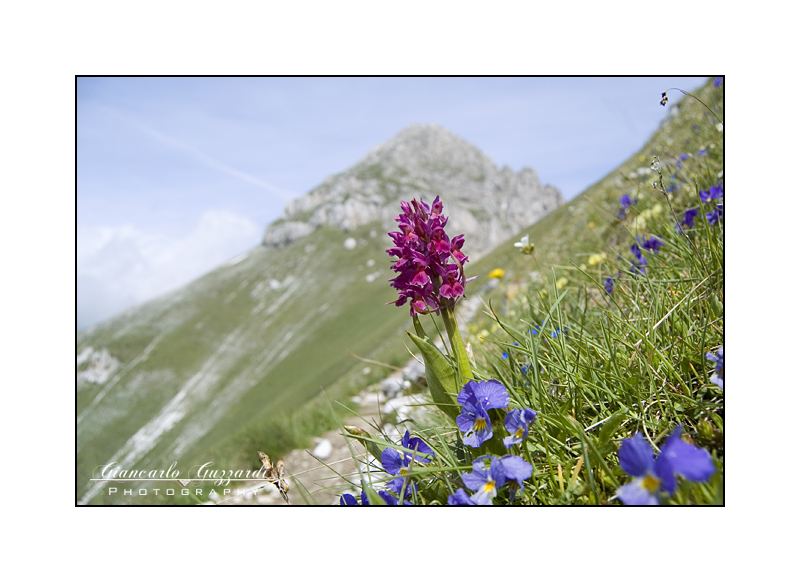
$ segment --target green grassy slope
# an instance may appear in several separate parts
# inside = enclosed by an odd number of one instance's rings
[[[122,364],[105,384],[82,383],[77,391],[78,435],[78,500],[83,499],[94,467],[114,460],[123,465],[149,468],[206,461],[203,453],[220,446],[244,427],[256,426],[302,405],[358,363],[348,355],[348,350],[369,357],[386,336],[403,325],[407,318],[401,309],[392,310],[383,305],[395,295],[386,283],[390,273],[385,241],[375,228],[368,226],[350,234],[325,227],[283,249],[256,247],[241,261],[221,267],[180,290],[78,334],[78,353],[88,346],[107,349]],[[351,235],[361,243],[353,250],[344,250],[343,241]]]
[[[518,284],[522,295],[529,286],[541,289],[552,286],[552,279],[576,277],[579,267],[586,267],[592,255],[608,251],[631,237],[617,217],[620,196],[626,194],[644,201],[649,205],[663,203],[663,196],[654,189],[651,182],[658,177],[649,169],[653,156],[659,156],[666,169],[675,173],[677,156],[706,148],[707,156],[697,158],[708,167],[711,160],[722,162],[722,135],[716,127],[717,118],[692,97],[683,97],[678,115],[666,120],[641,149],[618,167],[578,196],[487,255],[471,268],[471,275],[480,275],[478,281],[486,282],[491,269],[504,269],[503,284],[484,293],[484,299],[500,310],[508,292],[508,284]],[[714,87],[710,82],[693,92],[721,118],[723,112],[722,89]],[[521,254],[512,244],[526,234],[535,246],[536,264],[530,256]],[[694,185],[687,184],[682,190],[674,193],[673,204],[677,207],[690,196],[696,197]],[[589,267],[589,271],[600,280],[609,274],[600,267]],[[477,318],[470,328],[478,332],[489,318]],[[718,178],[708,170],[707,180],[713,185]],[[653,97],[653,107],[659,107],[659,95]],[[677,101],[675,92],[670,92],[670,101]],[[538,270],[539,276],[531,277]],[[664,205],[664,213],[670,210]]]

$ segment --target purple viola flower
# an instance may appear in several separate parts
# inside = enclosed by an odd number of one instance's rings
[[[536,418],[538,413],[529,408],[522,409],[513,409],[508,412],[504,420],[504,424],[510,436],[504,438],[503,442],[507,449],[516,444],[520,444],[528,435],[528,427]]]
[[[696,208],[692,208],[685,211],[683,220],[680,226],[684,226],[690,228],[694,226],[694,218],[700,210]]]
[[[388,505],[398,505],[398,500],[387,491],[382,490],[377,493],[384,501]],[[351,494],[345,493],[340,498],[340,505],[353,505],[358,506],[359,504],[355,497]],[[360,498],[361,498],[361,506],[367,506],[371,505],[366,492],[362,490]]]
[[[407,451],[399,451],[388,446],[381,454],[381,463],[385,471],[392,475],[399,475],[399,477],[389,482],[387,486],[390,490],[399,494],[402,490],[405,479],[412,461],[425,464],[429,463],[434,454],[430,447],[417,437],[411,437],[407,429],[401,442],[402,448],[414,450],[427,458]],[[410,490],[407,487],[407,494]]]
[[[627,211],[631,206],[636,204],[638,200],[637,198],[632,198],[627,194],[619,198],[620,204],[620,209],[618,215],[621,220],[624,219]]]
[[[719,221],[723,214],[723,205],[718,204],[712,212],[705,214],[708,224],[713,225],[718,225]]]
[[[637,261],[632,261],[632,267],[631,272],[636,273],[637,269],[640,274],[645,274],[645,267],[647,263],[646,259],[644,257],[638,244],[634,243],[631,247],[631,251]]]
[[[715,77],[713,84],[714,87],[717,88],[721,85],[723,81],[723,77]]]
[[[513,455],[506,455],[501,458],[500,461],[505,479],[509,486],[509,501],[513,503],[517,492],[524,492],[524,487],[523,481],[531,477],[533,470],[532,465],[520,457]]]
[[[465,492],[463,488],[459,488],[456,492],[448,497],[448,505],[453,506],[458,506],[477,505],[471,498],[469,494]]]
[[[479,404],[485,409],[504,408],[508,406],[509,402],[509,396],[505,387],[497,380],[492,379],[484,381],[478,381],[472,380],[468,381],[460,392],[457,398],[457,402],[462,405],[469,399],[474,397]]]
[[[718,385],[722,389],[724,389],[723,385],[724,377],[724,369],[723,346],[721,346],[715,355],[711,353],[706,353],[706,359],[715,362],[715,370],[710,379],[710,381]]]
[[[698,148],[697,154],[701,156],[706,156],[707,154],[707,150],[704,148],[700,148],[699,150]]]
[[[500,458],[486,455],[473,460],[473,472],[461,474],[464,486],[475,492],[470,497],[461,489],[447,499],[450,505],[491,505],[499,490],[505,485],[509,484],[509,501],[513,503],[516,493],[524,490],[524,481],[532,475],[533,467],[526,461],[520,457],[512,455],[507,455]]]
[[[721,186],[713,186],[707,191],[699,191],[699,197],[703,203],[709,203],[714,200],[721,199],[723,196],[723,190]]]
[[[487,410],[478,404],[474,398],[471,398],[464,403],[461,413],[457,418],[457,424],[459,429],[464,435],[463,439],[465,444],[477,448],[492,437],[493,433],[490,419]]]
[[[352,494],[347,493],[340,496],[340,505],[355,505],[355,506],[359,505],[356,499]]]
[[[456,420],[459,429],[464,435],[463,440],[465,444],[477,448],[481,446],[484,442],[492,438],[493,434],[491,423],[488,413],[490,409],[507,407],[510,399],[505,387],[496,380],[489,380],[481,382],[470,380],[458,394],[457,401],[462,407],[461,413]]]
[[[656,253],[663,244],[662,240],[658,237],[652,237],[643,241],[639,241],[639,239],[637,236],[637,242],[640,242],[641,246],[645,249]]]
[[[398,499],[393,496],[387,491],[382,490],[377,492],[380,497],[386,504],[390,506],[394,506],[398,505]],[[371,505],[365,492],[362,489],[361,498],[362,501],[361,506],[367,506]]]
[[[459,235],[451,239],[444,230],[449,218],[442,215],[443,205],[437,196],[430,207],[422,201],[401,202],[401,213],[395,219],[400,231],[388,233],[394,244],[386,253],[398,259],[391,268],[399,275],[389,282],[398,292],[399,298],[391,303],[400,306],[411,300],[410,312],[411,316],[430,313],[438,313],[440,308],[452,308],[458,299],[464,295],[464,286],[470,279],[464,279],[463,266],[469,259],[462,251],[465,236]]]
[[[473,461],[473,471],[470,473],[462,473],[462,479],[465,486],[469,489],[476,492],[471,497],[471,501],[476,505],[491,505],[493,497],[496,497],[498,491],[505,483],[506,479],[503,465],[499,459],[495,457],[483,456]],[[488,468],[484,462],[485,459],[491,459]]]
[[[604,282],[604,287],[607,292],[607,293],[611,294],[613,291],[614,282],[614,278],[612,277],[607,277]]]
[[[709,479],[716,470],[709,453],[680,439],[681,428],[679,424],[667,439],[661,450],[659,457],[655,460],[653,450],[641,433],[637,433],[631,438],[623,440],[619,452],[620,467],[635,479],[617,490],[618,497],[625,505],[659,505],[661,491],[669,495],[674,494],[677,483],[675,475],[680,475],[689,480],[697,482]]]

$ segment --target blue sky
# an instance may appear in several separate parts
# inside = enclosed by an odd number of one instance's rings
[[[181,285],[259,243],[264,226],[279,216],[285,204],[320,184],[328,175],[348,169],[371,149],[413,123],[436,123],[478,147],[500,166],[535,168],[543,182],[555,185],[570,199],[604,176],[642,146],[668,112],[659,102],[661,92],[674,86],[690,91],[706,81],[703,77],[546,78],[79,78],[77,84],[77,250],[78,330]]]

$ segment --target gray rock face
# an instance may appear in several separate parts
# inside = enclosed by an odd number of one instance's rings
[[[264,245],[271,246],[281,246],[303,237],[314,231],[315,227],[305,222],[289,221],[276,224],[270,225],[265,232],[263,240]]]
[[[534,170],[525,168],[517,174],[507,167],[500,169],[476,147],[435,125],[414,125],[405,129],[392,139],[374,148],[359,162],[343,173],[328,177],[322,184],[304,196],[288,204],[284,210],[283,221],[266,228],[264,244],[284,244],[309,233],[316,227],[327,225],[349,231],[374,221],[380,221],[386,231],[395,229],[394,217],[400,212],[399,201],[418,198],[430,204],[438,194],[444,205],[444,214],[450,217],[447,230],[451,237],[461,233],[466,235],[465,251],[476,258],[535,222],[563,203],[561,192],[549,185],[543,186]]]

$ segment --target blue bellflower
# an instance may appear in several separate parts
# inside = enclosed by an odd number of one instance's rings
[[[716,469],[709,453],[680,439],[681,428],[679,424],[667,439],[661,450],[659,457],[655,460],[653,450],[641,433],[637,433],[631,438],[623,440],[619,452],[620,467],[635,479],[617,490],[618,497],[625,505],[659,505],[661,491],[670,495],[674,494],[677,483],[675,475],[681,475],[688,480],[697,482],[709,479]]]

